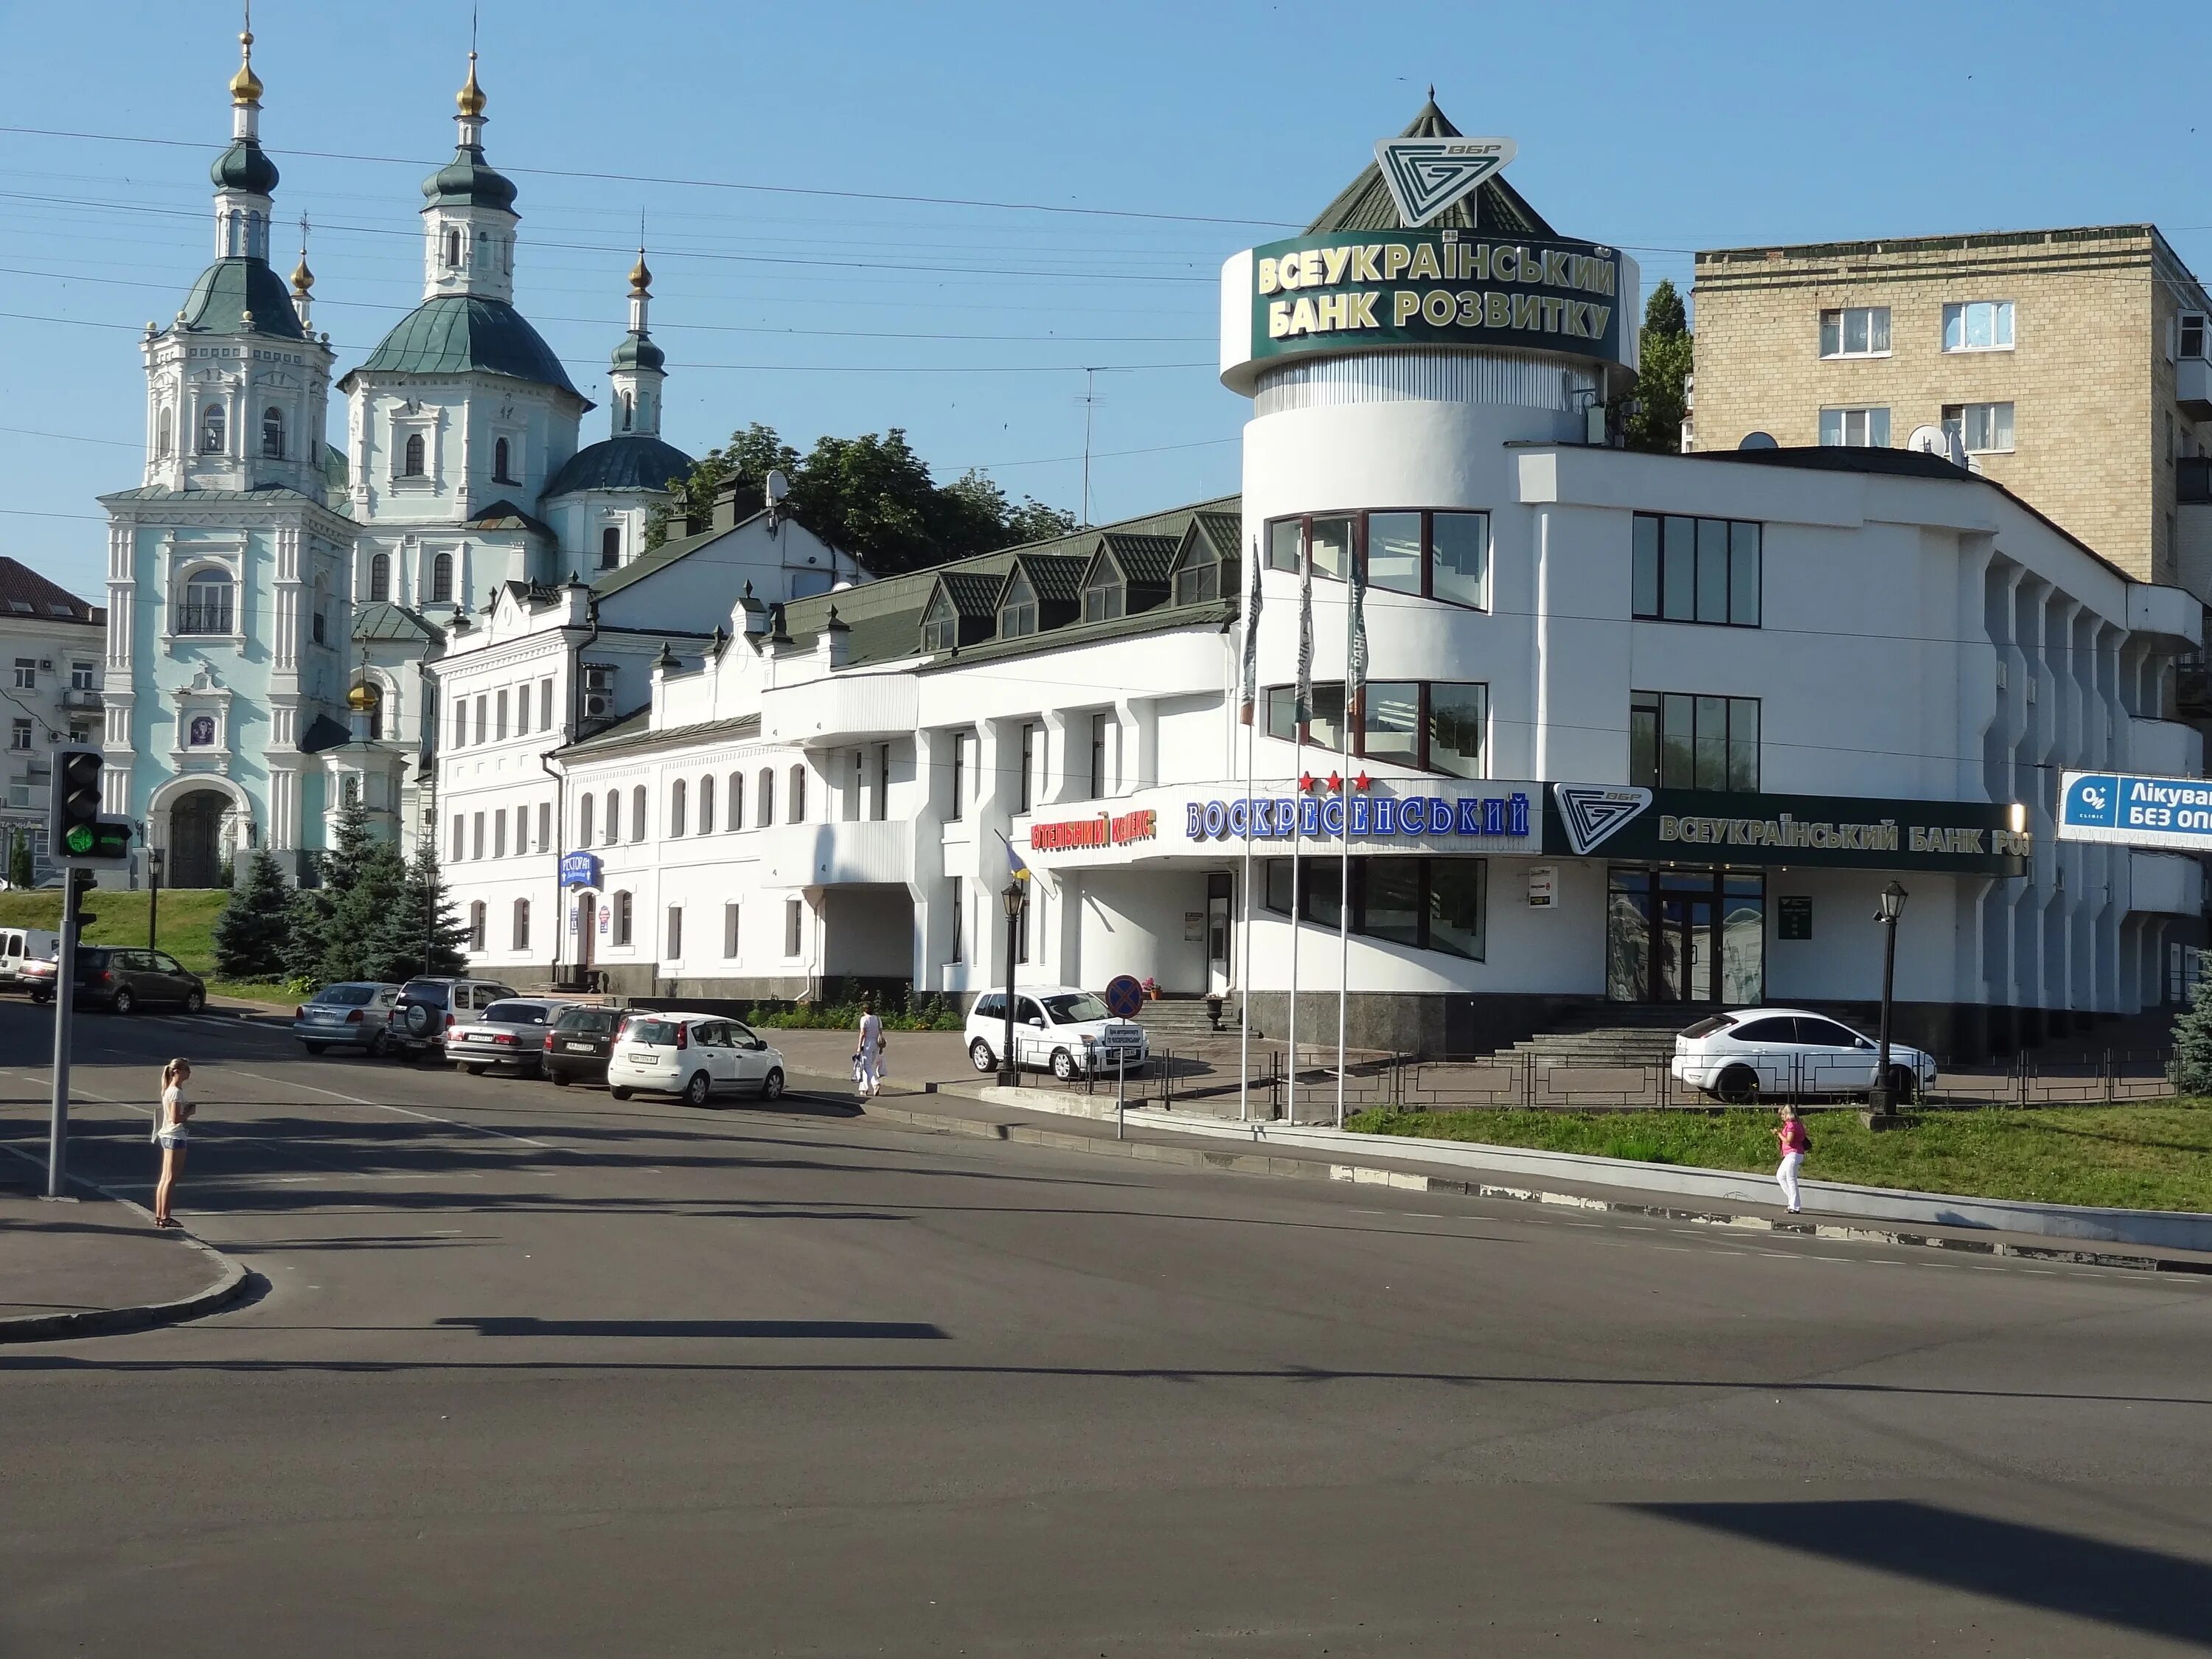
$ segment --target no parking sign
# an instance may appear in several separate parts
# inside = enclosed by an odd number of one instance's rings
[[[1135,1019],[1141,1011],[1145,1000],[1143,988],[1134,977],[1121,974],[1109,982],[1103,996],[1109,1013],[1120,1019]]]

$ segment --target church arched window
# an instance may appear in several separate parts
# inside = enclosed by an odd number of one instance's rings
[[[604,844],[613,845],[620,840],[620,798],[618,790],[610,789],[605,794]]]
[[[391,596],[391,559],[389,554],[377,553],[371,558],[369,574],[369,597],[372,601],[387,601]]]
[[[507,439],[501,438],[495,442],[493,475],[495,481],[505,483],[515,482],[509,476],[510,448]]]
[[[175,630],[179,635],[230,635],[233,631],[234,610],[233,605],[234,585],[228,573],[218,569],[205,569],[193,573],[186,580]]]
[[[458,268],[461,263],[462,239],[460,232],[457,229],[450,229],[447,233],[445,248],[445,263],[450,268]]]
[[[404,443],[402,475],[408,477],[420,477],[425,476],[425,463],[426,449],[423,436],[418,433],[409,434]]]
[[[158,458],[166,459],[173,454],[174,438],[173,412],[166,407],[158,411],[156,447]]]
[[[220,403],[210,403],[204,409],[201,420],[199,450],[203,454],[221,454],[225,447],[225,412]]]
[[[225,222],[226,238],[225,254],[234,258],[242,253],[242,215],[234,210],[227,215]]]
[[[285,458],[285,426],[283,410],[278,406],[270,405],[264,410],[262,419],[262,454],[264,459],[281,460]]]
[[[621,546],[621,528],[611,526],[603,528],[600,553],[601,568],[614,569],[620,563]]]
[[[434,559],[432,567],[431,597],[433,603],[453,603],[453,568],[452,554],[441,552]]]
[[[631,430],[633,426],[634,404],[632,394],[624,392],[622,395],[622,428],[626,432]]]

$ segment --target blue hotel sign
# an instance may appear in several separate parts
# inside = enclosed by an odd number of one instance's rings
[[[597,855],[585,852],[572,852],[563,855],[560,860],[558,879],[561,888],[599,888],[602,878],[602,863]]]
[[[1187,837],[1194,842],[1361,839],[1382,843],[1464,838],[1528,844],[1510,850],[1537,851],[1529,794],[1519,789],[1501,796],[1396,796],[1355,792],[1346,795],[1254,797],[1249,803],[1243,796],[1187,802]]]
[[[2212,781],[2066,770],[2062,775],[2057,834],[2060,840],[2105,842],[2191,852],[2212,852]]]

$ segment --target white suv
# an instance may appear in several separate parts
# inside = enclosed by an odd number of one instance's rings
[[[684,1012],[638,1011],[626,1016],[612,1047],[606,1068],[609,1093],[622,1101],[638,1092],[674,1094],[690,1106],[704,1106],[716,1091],[752,1090],[763,1099],[774,1101],[784,1094],[786,1078],[784,1056],[742,1023],[722,1017]]]
[[[1050,1070],[1062,1082],[1083,1078],[1087,1064],[1101,1074],[1112,1074],[1118,1067],[1139,1072],[1149,1060],[1148,1040],[1140,1024],[1114,1018],[1098,996],[1073,987],[1017,988],[1014,1017],[1014,1048],[1019,1066]],[[1006,1038],[1006,994],[1001,990],[980,995],[968,1013],[964,1030],[970,1061],[980,1073],[996,1072]]]
[[[1712,1015],[1678,1034],[1670,1070],[1675,1080],[1730,1103],[1751,1103],[1762,1096],[1850,1095],[1873,1088],[1878,1060],[1877,1042],[1824,1016],[1799,1009],[1766,1008]],[[1890,1051],[1891,1088],[1897,1100],[1910,1100],[1935,1082],[1936,1061],[1923,1052],[1893,1041]]]

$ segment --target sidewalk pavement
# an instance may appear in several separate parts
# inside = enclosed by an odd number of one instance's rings
[[[76,1200],[46,1201],[44,1165],[9,1148],[0,1154],[0,1343],[75,1338],[138,1329],[196,1316],[233,1301],[247,1283],[243,1267],[181,1231],[156,1231],[143,1208],[81,1185],[72,1187]]]
[[[1071,1151],[1234,1173],[1341,1182],[1693,1222],[1732,1229],[2162,1273],[2212,1275],[2212,1255],[2188,1250],[2069,1240],[1985,1229],[1917,1224],[1901,1227],[1850,1218],[1824,1219],[1816,1213],[1791,1216],[1779,1205],[1736,1200],[1717,1205],[1674,1194],[1546,1178],[1539,1187],[1516,1177],[1448,1176],[1386,1152],[1310,1150],[1255,1140],[1249,1150],[1213,1135],[1182,1134],[1159,1126],[1153,1112],[1117,1131],[1109,1098],[1100,1098],[1103,1116],[1096,1118],[974,1098],[973,1094],[895,1091],[860,1105],[867,1116],[925,1130],[974,1135]]]

